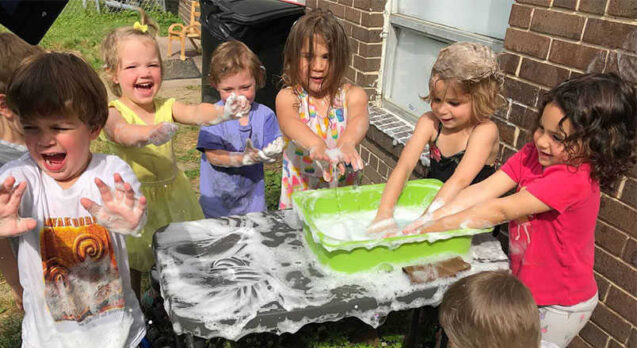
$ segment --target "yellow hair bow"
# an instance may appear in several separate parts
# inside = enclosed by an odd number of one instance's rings
[[[148,25],[142,25],[140,22],[136,21],[133,26],[134,29],[146,33],[148,29]]]

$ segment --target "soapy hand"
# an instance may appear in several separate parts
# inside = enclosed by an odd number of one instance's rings
[[[431,213],[423,215],[417,219],[413,221],[407,225],[402,229],[402,235],[409,235],[423,233],[428,232],[422,230],[432,223]]]
[[[345,163],[351,165],[353,170],[356,171],[362,170],[364,168],[364,164],[359,154],[356,150],[354,145],[349,143],[344,143],[339,146],[340,154],[340,160]]]
[[[393,218],[386,218],[388,219],[375,220],[367,227],[366,234],[373,236],[377,236],[380,238],[387,238],[396,236],[400,235],[400,229]]]
[[[249,165],[262,162],[265,163],[272,163],[276,161],[275,156],[282,152],[283,145],[283,141],[282,137],[279,137],[276,139],[261,150],[255,148],[250,138],[246,139],[246,143],[243,160],[242,159],[243,165]]]
[[[220,120],[221,122],[233,119],[237,119],[242,117],[248,115],[250,108],[250,103],[245,96],[241,95],[237,96],[233,92],[225,101],[224,109],[224,113]]]
[[[158,146],[163,144],[167,142],[176,134],[178,127],[175,123],[161,122],[155,126],[155,130],[154,128],[149,135],[147,143],[143,145],[152,144]]]
[[[22,196],[27,186],[26,182],[22,182],[18,185],[14,186],[15,182],[15,178],[11,176],[8,176],[0,187],[0,238],[18,235],[28,231],[36,227],[36,221],[32,218],[21,218],[18,214],[20,204]]]
[[[103,204],[102,206],[87,198],[81,198],[80,203],[90,214],[96,218],[98,223],[110,231],[126,235],[138,236],[146,221],[146,198],[143,196],[136,197],[130,184],[124,182],[121,176],[117,172],[114,176],[115,189],[113,190],[98,178],[95,178],[95,182],[100,192]]]

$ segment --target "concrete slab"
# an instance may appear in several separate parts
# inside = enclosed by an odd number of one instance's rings
[[[180,59],[180,40],[175,40],[169,41],[167,37],[158,37],[157,40],[159,44],[162,60],[166,61],[170,59]],[[194,39],[199,49],[195,48],[190,40],[186,38],[185,45],[185,53],[186,57],[192,58],[200,72],[202,70],[202,66],[201,45],[200,40]],[[168,56],[168,44],[172,45],[172,49],[173,51],[171,56]]]

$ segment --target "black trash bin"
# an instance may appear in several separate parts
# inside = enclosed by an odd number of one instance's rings
[[[216,90],[209,85],[210,61],[214,49],[221,43],[228,40],[235,39],[243,42],[258,56],[266,69],[266,83],[265,87],[257,91],[255,101],[273,109],[283,62],[283,50],[286,39],[293,23],[304,14],[304,7],[277,0],[200,0],[201,10],[202,37],[201,39],[203,64],[202,83],[202,102],[215,102],[220,98]]]

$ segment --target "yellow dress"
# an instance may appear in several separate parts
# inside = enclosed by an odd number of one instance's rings
[[[127,237],[126,241],[128,251],[130,268],[140,271],[148,271],[154,263],[154,259],[151,245],[154,232],[158,229],[173,222],[196,220],[205,218],[189,181],[181,170],[177,168],[172,140],[159,146],[151,144],[141,147],[127,147],[108,141],[103,131],[99,138],[107,140],[114,153],[120,157],[130,165],[141,184],[141,190],[147,201],[148,219],[140,237]],[[154,99],[155,107],[155,124],[162,122],[173,122],[172,109],[175,99],[158,99]],[[146,125],[146,123],[129,108],[118,100],[109,102],[109,107],[115,107],[129,124]]]

